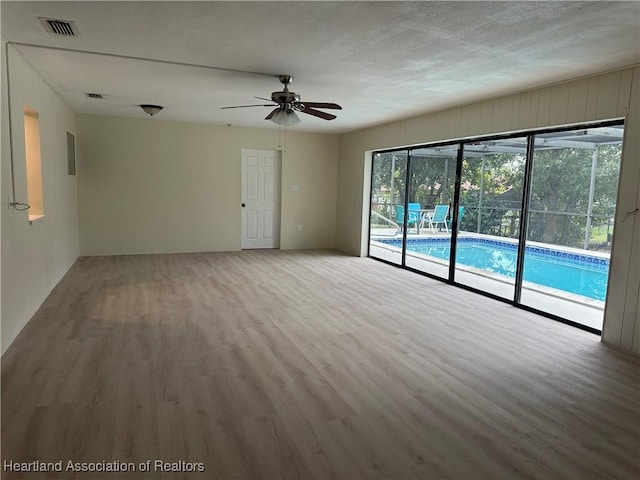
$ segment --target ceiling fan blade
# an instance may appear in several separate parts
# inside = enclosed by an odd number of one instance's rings
[[[239,108],[254,107],[258,106],[271,107],[275,106],[275,104],[255,104],[251,105],[247,105],[235,106],[221,107],[221,109],[228,109]]]
[[[265,120],[269,120],[282,108],[278,107],[271,111],[265,118]]]
[[[309,107],[305,105],[304,109],[300,110],[301,112],[327,120],[332,120],[338,117],[335,117],[337,116],[331,114],[310,108]]]
[[[313,108],[337,109],[340,110],[343,108],[339,105],[334,103],[320,102],[311,102],[301,101],[303,102],[298,102],[305,106]]]
[[[272,101],[271,99],[257,96],[255,96],[252,98],[268,101]]]

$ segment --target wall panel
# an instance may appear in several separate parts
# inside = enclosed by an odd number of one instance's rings
[[[532,105],[534,96],[533,92],[524,92],[516,96],[519,98],[518,106],[518,110],[514,112],[515,121],[514,122],[517,130],[521,130],[530,123]]]
[[[634,69],[630,92],[627,92],[629,111],[626,121],[625,136],[623,148],[623,161],[621,167],[610,274],[611,279],[609,285],[603,332],[603,341],[640,354],[635,337],[639,321],[637,313],[638,309],[640,282],[640,214],[627,214],[640,206],[640,144],[638,136],[640,129],[640,69]],[[620,98],[621,92],[616,98]]]
[[[566,124],[567,122],[568,103],[570,88],[569,84],[559,84],[551,88],[551,100],[549,118],[553,118],[555,123]]]
[[[617,107],[617,111],[619,116],[626,116],[629,112],[630,98],[633,80],[634,76],[633,74],[633,70],[627,70],[622,73],[620,80],[620,87],[618,92]]]
[[[586,112],[588,101],[589,80],[585,79],[578,80],[569,84],[569,94],[567,100],[567,123],[573,123],[584,122],[587,117]]]
[[[618,98],[621,93],[620,90],[622,73],[615,75],[605,75],[597,79],[597,92],[596,109],[595,114],[596,118],[610,118],[619,115],[618,106]]]
[[[553,125],[556,123],[551,121],[550,115],[551,111],[551,94],[554,87],[550,87],[542,90],[539,93],[536,109],[537,113],[535,119],[535,126],[538,127]],[[558,118],[558,123],[563,123],[563,118]]]

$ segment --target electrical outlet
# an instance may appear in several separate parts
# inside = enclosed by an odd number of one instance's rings
[[[302,224],[298,224],[297,229],[300,233],[303,229],[303,225]]]

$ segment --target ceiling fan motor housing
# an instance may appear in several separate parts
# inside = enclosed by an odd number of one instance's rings
[[[279,91],[277,92],[272,92],[271,99],[274,103],[281,105],[286,104],[290,104],[300,101],[300,96],[293,92],[285,91]]]

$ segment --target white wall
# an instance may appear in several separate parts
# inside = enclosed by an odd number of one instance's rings
[[[39,112],[44,204],[45,217],[31,226],[28,221],[28,211],[18,212],[8,208],[8,199],[11,195],[11,179],[5,48],[5,40],[2,39],[2,171],[1,195],[2,201],[1,216],[2,236],[1,257],[1,348],[4,353],[53,288],[78,257],[78,229],[76,176],[67,176],[67,131],[75,134],[74,114],[10,45],[9,50],[9,59],[16,194],[16,201],[27,202],[27,190],[23,107],[27,105]]]
[[[278,129],[255,129],[162,121],[159,117],[138,119],[77,114],[80,240],[81,255],[97,255],[239,250],[241,237],[241,152],[243,148],[280,150]],[[335,226],[337,183],[338,139],[336,135],[311,134],[287,131],[287,151],[283,153],[282,170],[281,249],[333,248],[335,243]],[[288,191],[291,184],[299,185],[297,193]],[[297,224],[303,224],[302,233],[297,230]]]
[[[625,117],[626,125],[619,191],[618,206],[612,252],[608,300],[605,311],[603,341],[640,354],[640,322],[638,318],[640,289],[640,215],[631,216],[622,222],[626,212],[633,210],[639,206],[640,174],[640,147],[639,143],[640,119],[640,67],[622,70],[506,96],[345,134],[340,137],[340,158],[338,176],[338,206],[336,228],[336,248],[354,255],[366,255],[369,194],[370,154],[372,150],[499,133]]]
[[[605,342],[622,348],[640,354],[640,211],[634,215],[628,214],[640,206],[640,67],[633,70],[633,82],[630,92],[620,92],[629,97],[629,107],[625,126],[616,219],[612,249],[610,277],[602,338]]]

